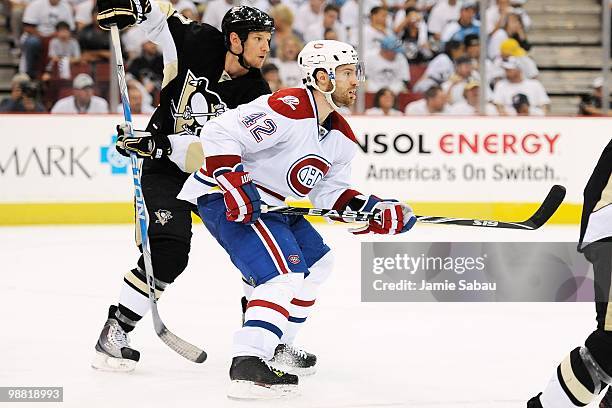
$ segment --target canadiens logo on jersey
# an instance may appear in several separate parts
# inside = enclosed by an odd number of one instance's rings
[[[209,120],[225,112],[227,107],[218,94],[208,89],[209,83],[207,77],[197,77],[188,69],[180,98],[178,102],[172,101],[172,114],[174,118],[174,131],[177,133],[186,133],[198,135],[204,124]]]
[[[292,191],[299,197],[305,197],[314,187],[327,173],[332,165],[329,162],[323,158],[317,155],[311,154],[298,159],[290,168],[287,174],[287,182]]]

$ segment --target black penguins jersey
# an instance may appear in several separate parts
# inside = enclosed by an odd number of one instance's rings
[[[164,75],[160,97],[160,104],[151,118],[147,130],[153,133],[161,133],[167,135],[176,135],[171,138],[173,153],[169,159],[148,160],[144,167],[150,170],[161,170],[170,166],[176,171],[187,172],[196,171],[202,163],[203,157],[196,157],[195,149],[200,149],[199,142],[195,145],[204,124],[209,120],[221,114],[226,110],[251,101],[262,95],[272,93],[259,69],[251,69],[243,76],[232,79],[224,71],[226,51],[223,35],[218,29],[207,24],[194,22],[186,18],[174,10],[171,4],[166,2],[152,2],[151,11],[140,25],[145,31],[149,39],[155,42],[162,50],[164,62]]]
[[[581,223],[581,228],[579,250],[581,250],[589,244],[593,242],[612,238],[612,139],[604,149],[596,166],[584,190],[584,200]]]

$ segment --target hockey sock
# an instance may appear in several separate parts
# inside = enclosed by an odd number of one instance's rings
[[[558,367],[556,373],[553,377],[540,397],[540,402],[544,408],[565,408],[584,407],[593,401],[609,380],[609,378],[603,371],[586,347],[578,347],[572,351]]]
[[[311,312],[315,303],[318,286],[309,281],[308,278],[304,280],[302,287],[291,301],[288,308],[289,314],[287,326],[281,339],[281,343],[292,345],[297,334],[304,324]]]
[[[148,295],[148,285],[146,279],[146,273],[138,267],[125,274],[120,295],[119,306],[118,310],[115,316],[123,329],[127,332],[133,330],[138,321],[150,310],[150,303]],[[159,299],[167,284],[156,279],[155,291],[156,299]]]
[[[306,320],[313,310],[318,290],[321,284],[328,278],[332,271],[334,258],[331,251],[329,251],[309,268],[309,275],[304,279],[304,283],[290,303],[289,310],[290,315],[288,319],[287,327],[281,341],[285,344],[292,345],[298,332],[303,327]]]
[[[297,273],[280,275],[256,287],[253,291],[247,306],[243,327],[235,333],[232,352],[233,357],[242,356],[257,356],[267,360],[271,359],[287,325],[289,314],[288,310],[291,300],[303,282],[303,274]]]

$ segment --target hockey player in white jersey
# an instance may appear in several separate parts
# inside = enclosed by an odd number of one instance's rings
[[[363,194],[351,188],[350,177],[351,162],[356,152],[355,137],[349,125],[337,110],[354,104],[362,72],[356,51],[350,45],[335,41],[314,41],[307,44],[298,57],[306,87],[285,89],[258,98],[206,123],[203,130],[202,142],[206,158],[205,166],[188,179],[178,197],[197,203],[199,212],[207,228],[228,253],[232,261],[253,288],[246,310],[244,326],[234,334],[230,373],[231,385],[228,397],[249,399],[268,398],[294,393],[297,389],[298,377],[278,370],[277,362],[271,360],[278,344],[292,344],[297,332],[307,319],[314,304],[318,287],[329,276],[332,266],[332,252],[311,224],[302,217],[261,212],[261,204],[281,205],[288,196],[299,198],[308,197],[316,207],[381,212],[381,222],[374,221],[351,231],[356,234],[396,234],[408,231],[417,220],[407,204]]]

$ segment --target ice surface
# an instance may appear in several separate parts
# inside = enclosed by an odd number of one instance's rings
[[[581,344],[595,326],[594,305],[587,303],[360,303],[359,239],[348,234],[343,227],[318,225],[321,232],[336,254],[336,269],[317,299],[317,309],[298,338],[298,343],[319,357],[319,373],[301,380],[301,397],[281,402],[237,402],[226,399],[230,347],[233,331],[239,326],[241,286],[238,272],[230,265],[228,257],[200,225],[195,225],[189,268],[165,294],[159,304],[160,314],[172,332],[206,349],[210,358],[200,366],[183,359],[165,346],[154,333],[149,315],[132,334],[132,343],[143,355],[136,371],[129,374],[97,372],[90,368],[94,345],[107,313],[108,304],[117,302],[123,274],[134,265],[137,255],[131,226],[100,226],[0,228],[0,258],[2,262],[0,297],[0,386],[64,386],[64,403],[44,406],[79,407],[375,407],[465,407],[488,408],[525,407],[525,401],[544,387],[560,360],[574,347]],[[532,232],[472,229],[459,227],[419,226],[405,236],[376,240],[455,241],[574,241],[579,233],[577,227],[548,227]],[[17,407],[40,406],[21,402]]]

